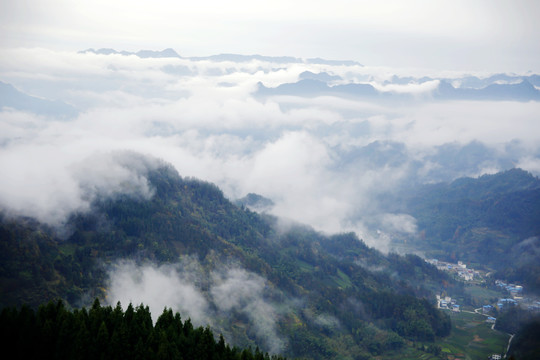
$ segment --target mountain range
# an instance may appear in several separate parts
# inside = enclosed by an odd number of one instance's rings
[[[417,100],[419,95],[377,90],[374,86],[368,83],[353,83],[337,85],[330,85],[321,79],[328,79],[328,76],[321,75],[317,77],[312,76],[302,78],[299,82],[282,84],[273,88],[267,87],[261,83],[258,84],[257,95],[262,96],[272,96],[283,95],[308,97],[323,96],[345,96],[372,100],[391,101]],[[455,87],[451,84],[443,80],[439,82],[433,91],[424,95],[424,99],[443,100],[472,100],[483,101],[487,100],[496,101],[504,100],[523,101],[540,101],[540,91],[525,79],[518,83],[502,84],[491,84],[482,88],[467,88]],[[337,78],[329,78],[333,81]]]
[[[535,74],[525,76],[521,75],[496,74],[485,78],[480,78],[476,76],[468,76],[453,78],[442,78],[424,77],[418,78],[393,76],[390,80],[386,80],[383,85],[399,84],[397,85],[422,84],[431,81],[438,81],[438,85],[427,97],[437,100],[491,100],[536,101],[540,100],[540,91],[535,87],[540,85],[540,76]],[[273,88],[267,87],[260,83],[257,92],[259,96],[282,95],[307,96],[321,96],[325,95],[342,96],[350,96],[383,100],[410,100],[419,97],[414,95],[378,90],[368,82],[331,85],[327,83],[340,80],[339,76],[326,73],[303,72],[299,77],[299,81],[295,83],[285,83]],[[89,49],[79,52],[106,55],[117,54],[126,56],[133,55],[142,58],[177,58],[195,61],[230,62],[240,63],[249,62],[255,60],[263,62],[282,64],[292,64],[296,63],[315,64],[335,66],[363,66],[359,63],[354,61],[328,60],[319,58],[305,59],[285,56],[279,57],[256,55],[224,54],[201,57],[181,57],[175,50],[168,48],[161,51],[147,50],[141,50],[136,52],[122,51],[106,48],[100,49]]]
[[[182,57],[174,50],[170,48],[165,49],[161,51],[147,50],[142,50],[135,52],[123,51],[119,51],[109,48],[94,49],[90,48],[79,53],[90,53],[104,55],[118,54],[127,56],[134,55],[143,58],[183,58],[195,61],[207,61],[223,62],[227,61],[232,62],[249,62],[254,60],[275,63],[297,63],[320,64],[334,65],[355,66],[362,66],[361,64],[354,61],[344,60],[328,60],[320,58],[312,58],[304,59],[287,56],[267,56],[259,55],[223,54],[200,57]]]

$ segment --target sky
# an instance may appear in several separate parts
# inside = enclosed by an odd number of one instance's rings
[[[159,50],[172,47],[183,56],[203,56],[224,53],[257,54],[277,56],[316,57],[356,61],[371,66],[430,68],[441,70],[508,72],[523,73],[529,71],[540,72],[540,46],[536,35],[540,33],[540,25],[537,18],[540,13],[540,2],[533,0],[430,1],[426,0],[396,1],[334,0],[257,1],[235,0],[225,2],[212,0],[188,1],[97,0],[93,1],[44,0],[25,0],[17,1],[1,0],[0,5],[0,48],[37,47],[68,51],[107,47],[131,51],[143,49]]]

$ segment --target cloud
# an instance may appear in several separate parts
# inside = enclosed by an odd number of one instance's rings
[[[440,103],[428,103],[404,110],[404,115],[396,119],[385,119],[385,124],[392,123],[393,127],[390,137],[396,141],[404,142],[412,147],[419,146],[435,146],[457,141],[464,143],[476,140],[492,146],[518,139],[529,145],[537,146],[539,139],[536,134],[532,134],[529,130],[535,126],[534,114],[540,110],[540,102],[497,102],[451,101]]]
[[[522,158],[516,166],[528,171],[536,174],[540,174],[540,159],[538,158],[534,158],[529,156],[525,156],[527,157]]]
[[[421,97],[410,103],[383,104],[350,97],[323,96],[312,98],[278,96],[261,100],[252,96],[259,82],[272,86],[295,81],[303,71],[338,73],[345,83],[352,81],[371,82],[389,91],[428,92],[436,81],[405,85],[388,84],[396,73],[401,76],[421,76],[422,72],[381,68],[307,63],[279,64],[256,60],[241,63],[171,58],[143,59],[134,56],[81,54],[39,49],[11,49],[0,60],[0,77],[32,95],[56,98],[79,106],[80,114],[70,122],[6,108],[0,111],[0,164],[4,175],[0,179],[0,208],[13,214],[32,216],[46,222],[60,224],[72,211],[85,211],[95,196],[128,192],[147,199],[153,193],[142,171],[128,169],[131,164],[117,154],[139,153],[171,163],[182,176],[192,176],[216,183],[231,200],[253,192],[271,198],[275,203],[273,214],[312,225],[325,232],[356,231],[373,246],[385,242],[375,230],[391,235],[401,225],[400,231],[413,231],[412,220],[382,208],[378,197],[408,184],[452,179],[459,176],[474,176],[517,165],[539,174],[540,134],[535,131],[540,102],[436,101]],[[187,74],[163,71],[168,65],[189,68]],[[464,74],[444,73],[429,75],[460,77]]]
[[[279,333],[277,325],[279,314],[276,306],[267,299],[271,291],[265,279],[258,275],[236,266],[232,267],[218,263],[215,270],[210,273],[206,272],[198,261],[189,257],[176,264],[158,265],[152,263],[138,264],[132,261],[122,260],[110,267],[106,301],[112,306],[119,301],[124,305],[131,303],[137,305],[141,303],[150,307],[154,322],[165,308],[171,308],[185,319],[190,318],[195,325],[217,327],[220,332],[230,332],[229,327],[221,328],[224,319],[229,319],[239,313],[247,318],[254,333],[249,335],[254,336],[263,347],[273,353],[281,353],[284,349],[286,342]],[[281,309],[287,308],[288,304],[278,304]]]
[[[417,230],[416,219],[408,214],[383,214],[381,224],[386,228],[391,231],[410,234],[414,234]]]
[[[433,91],[436,90],[440,83],[440,80],[434,80],[430,81],[426,81],[421,83],[413,82],[409,83],[405,85],[401,84],[383,84],[376,82],[372,83],[372,86],[379,91],[384,92],[391,92],[399,94],[404,94],[421,95],[430,96]]]
[[[95,153],[88,157],[79,159],[80,152],[64,153],[65,147],[39,144],[34,146],[13,146],[1,152],[0,167],[4,169],[10,169],[8,174],[0,178],[0,203],[3,210],[14,216],[29,216],[59,228],[73,212],[88,212],[93,201],[99,197],[112,197],[122,194],[148,200],[154,193],[146,178],[147,172],[161,163],[159,160],[124,151],[117,152]]]
[[[256,334],[259,339],[263,340],[272,353],[278,353],[283,350],[286,342],[278,334],[276,323],[278,315],[273,305],[266,300],[264,296],[267,285],[265,280],[262,277],[239,268],[232,268],[223,273],[222,271],[213,273],[213,278],[214,284],[211,288],[210,292],[216,305],[220,311],[228,312],[232,310],[239,311],[249,318],[251,324],[254,328]]]
[[[314,320],[313,320],[315,324],[325,328],[332,329],[332,330],[340,327],[340,320],[335,317],[331,315],[325,314],[321,314],[316,316]]]
[[[176,312],[180,312],[184,319],[191,318],[192,322],[199,326],[205,326],[209,321],[209,305],[201,290],[197,288],[188,276],[180,271],[173,265],[165,265],[157,266],[153,264],[138,265],[130,261],[121,261],[113,267],[109,273],[109,282],[107,296],[107,302],[112,305],[119,301],[125,306],[130,303],[137,305],[142,303],[149,307],[154,321],[160,316],[164,308],[171,308]]]

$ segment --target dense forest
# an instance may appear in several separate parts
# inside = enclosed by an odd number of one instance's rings
[[[155,192],[150,200],[128,195],[97,198],[91,212],[74,214],[61,232],[31,219],[12,218],[4,214],[0,220],[0,286],[2,307],[27,304],[33,309],[52,299],[60,298],[71,307],[86,306],[84,298],[105,298],[109,269],[120,259],[131,259],[137,263],[176,264],[184,255],[195,257],[200,266],[201,290],[208,298],[208,285],[204,283],[221,265],[233,261],[247,271],[258,275],[267,281],[263,300],[270,304],[294,303],[276,318],[276,333],[285,339],[281,353],[286,356],[325,359],[345,357],[368,358],[404,347],[411,341],[429,342],[449,334],[451,327],[449,317],[433,307],[433,291],[456,288],[460,285],[417,256],[384,255],[367,246],[352,233],[328,236],[298,224],[289,224],[286,230],[281,229],[278,218],[258,214],[228,201],[216,186],[199,180],[182,178],[168,165],[162,164],[144,174]],[[258,346],[266,352],[269,348],[261,335],[253,332],[245,313],[235,311],[214,322],[215,331],[230,334],[229,342],[245,348]],[[315,320],[332,318],[333,326]]]
[[[529,321],[522,327],[518,331],[512,341],[507,355],[510,360],[535,360],[540,359],[540,318],[535,319],[537,320]]]
[[[179,313],[175,313],[170,309],[164,309],[154,326],[149,308],[142,304],[135,307],[130,303],[124,312],[119,302],[116,307],[102,306],[96,298],[90,309],[67,310],[62,301],[48,303],[41,306],[35,311],[28,306],[3,308],[0,314],[0,343],[3,350],[16,358],[25,359],[178,359],[237,360],[281,360],[285,358],[275,355],[271,356],[256,349],[241,349],[229,346],[220,334],[218,340],[208,327],[194,327],[189,319],[183,321]]]

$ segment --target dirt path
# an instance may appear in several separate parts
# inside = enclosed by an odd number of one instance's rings
[[[505,355],[504,354],[504,358],[506,358],[511,344],[511,342],[514,336],[514,334],[509,334],[510,336],[508,343],[508,344]]]

